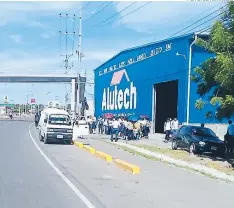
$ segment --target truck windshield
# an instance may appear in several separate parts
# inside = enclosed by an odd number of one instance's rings
[[[55,124],[62,125],[60,124],[66,125],[70,125],[70,117],[67,115],[61,115],[55,114],[57,115],[50,115],[49,118],[49,124]]]

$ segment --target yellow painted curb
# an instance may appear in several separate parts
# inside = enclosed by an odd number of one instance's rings
[[[83,148],[84,144],[80,142],[75,141],[74,143],[77,147],[82,148]]]
[[[87,145],[83,145],[83,148],[90,152],[91,154],[95,154],[96,150],[95,152],[95,149]]]
[[[140,172],[140,168],[137,166],[129,163],[125,161],[119,159],[115,159],[114,161],[116,164],[117,165],[125,170],[132,172],[134,174],[139,174]]]
[[[113,161],[112,160],[112,156],[103,152],[99,151],[96,151],[95,155],[109,162]]]

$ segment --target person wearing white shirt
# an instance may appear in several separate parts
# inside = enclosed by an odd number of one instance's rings
[[[168,142],[169,140],[170,133],[171,129],[171,123],[169,119],[168,118],[164,125],[165,137],[165,142]]]
[[[89,117],[88,115],[87,120],[89,126],[89,130],[90,134],[94,133],[92,131],[92,119],[90,115]]]
[[[123,139],[126,140],[128,135],[128,122],[125,118],[122,123],[123,125]]]
[[[111,141],[112,143],[113,139],[113,135],[115,135],[115,142],[117,142],[118,138],[119,129],[120,125],[119,121],[118,121],[114,119],[113,120],[113,121],[111,125],[112,126]]]
[[[174,118],[171,123],[171,134],[174,135],[176,134],[179,128],[179,123],[177,119],[175,118]]]

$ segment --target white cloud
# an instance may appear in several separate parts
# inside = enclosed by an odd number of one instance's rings
[[[102,62],[106,61],[115,55],[120,51],[117,50],[90,50],[86,52],[84,52],[84,57],[83,59],[84,61],[89,60],[94,60]]]
[[[47,39],[52,37],[54,35],[51,33],[42,33],[44,34],[40,34],[40,37],[44,39]]]
[[[202,12],[216,5],[219,5],[211,11],[207,11],[206,14],[210,13],[223,5],[219,4],[221,2],[160,2],[156,1],[158,2],[153,2],[149,4],[137,11],[129,15],[124,17],[118,21],[117,21],[115,25],[124,24],[128,28],[133,29],[138,32],[153,34],[158,34],[163,29],[168,29],[168,32],[170,32],[170,29],[179,26],[182,22],[182,24],[191,18],[197,19],[201,18],[201,12]],[[138,2],[122,13],[119,14],[123,16],[146,3],[144,2]],[[122,2],[116,5],[117,13],[126,7],[132,3],[130,2]],[[188,23],[183,26],[190,25]]]
[[[23,43],[22,36],[18,34],[13,34],[9,36],[14,42],[18,44]]]
[[[30,26],[35,27],[39,27],[43,28],[45,26],[40,23],[40,22],[33,20],[33,15],[40,15],[41,17],[58,15],[60,12],[64,12],[68,10],[73,12],[77,10],[78,10],[80,2],[69,2],[63,1],[65,2],[0,2],[0,26],[5,26],[10,23],[23,23]],[[29,14],[32,15],[29,20],[28,16]]]
[[[19,73],[28,74],[33,74],[54,73],[52,72],[59,73],[65,73],[64,63],[60,62],[62,61],[57,51],[51,51],[27,52],[15,49],[15,50],[0,52],[0,60],[1,66],[0,73],[4,72],[5,73],[14,73],[21,74]],[[81,72],[83,75],[85,70],[87,70],[87,73],[92,73],[93,68],[94,69],[102,63],[110,58],[115,55],[118,51],[101,49],[95,49],[91,51],[84,52],[85,56],[82,60],[82,68]],[[78,60],[76,55],[75,55],[69,59],[69,65],[73,64],[73,68],[70,69],[70,73],[74,72],[78,69],[77,64],[78,66]]]

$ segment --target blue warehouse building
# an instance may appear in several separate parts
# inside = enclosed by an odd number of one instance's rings
[[[97,117],[106,113],[121,114],[148,115],[153,123],[153,132],[163,132],[163,125],[166,118],[178,118],[180,123],[186,122],[191,123],[214,123],[217,121],[206,118],[206,112],[213,107],[208,105],[203,109],[198,111],[195,107],[195,103],[199,96],[196,92],[197,88],[196,83],[191,81],[189,85],[189,71],[193,73],[194,68],[206,60],[214,55],[204,49],[199,47],[194,44],[194,40],[198,37],[203,39],[207,39],[209,35],[193,33],[160,41],[125,50],[121,52],[94,70],[95,76],[95,116]]]

